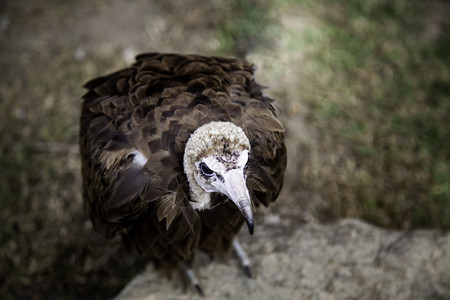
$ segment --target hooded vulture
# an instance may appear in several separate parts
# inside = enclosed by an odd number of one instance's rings
[[[251,235],[254,229],[254,207],[261,204],[265,206],[276,200],[281,188],[286,164],[285,130],[277,118],[272,99],[263,94],[262,87],[254,81],[252,64],[235,59],[194,55],[150,53],[139,55],[132,66],[114,73],[88,81],[84,86],[88,91],[83,97],[79,142],[82,162],[83,190],[85,208],[97,230],[109,238],[120,235],[125,246],[146,255],[156,267],[169,276],[178,268],[185,270],[192,284],[200,290],[191,268],[196,251],[200,250],[210,255],[230,252],[231,247],[237,251],[249,275],[248,261],[234,237],[245,222]]]

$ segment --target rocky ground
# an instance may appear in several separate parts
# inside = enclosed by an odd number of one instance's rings
[[[270,217],[262,226],[257,226],[254,237],[249,237],[245,231],[241,232],[241,240],[253,263],[253,278],[249,279],[245,277],[236,259],[208,261],[200,267],[199,274],[207,299],[446,299],[450,299],[450,234],[424,230],[407,232],[391,231],[378,228],[356,219],[346,219],[329,225],[309,224],[292,229],[282,222],[272,222]],[[151,266],[145,271],[134,278],[116,298],[121,300],[128,299],[202,299],[192,290],[184,291],[176,281],[170,282],[161,277]]]

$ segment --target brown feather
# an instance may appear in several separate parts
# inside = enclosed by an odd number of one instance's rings
[[[261,86],[254,81],[252,65],[235,59],[189,55],[149,53],[137,56],[137,61],[132,67],[87,82],[84,86],[88,91],[83,98],[80,132],[80,138],[85,206],[96,229],[110,237],[121,233],[125,245],[146,254],[169,274],[183,261],[191,261],[198,248],[210,253],[224,253],[228,251],[233,238],[241,228],[244,220],[236,206],[221,195],[214,195],[216,201],[221,204],[209,210],[198,212],[191,207],[188,182],[183,170],[183,154],[186,143],[191,133],[201,126],[212,121],[229,121],[242,128],[251,142],[251,150],[247,172],[247,184],[253,203],[267,205],[276,199],[281,188],[286,161],[286,150],[284,142],[284,128],[277,118],[271,99],[263,95]],[[133,151],[139,151],[147,160],[144,166],[134,162],[135,156]]]

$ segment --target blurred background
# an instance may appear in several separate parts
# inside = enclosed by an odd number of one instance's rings
[[[107,241],[94,232],[83,210],[77,136],[83,83],[89,79],[129,65],[136,54],[150,51],[191,53],[244,57],[257,65],[256,80],[268,87],[267,93],[278,100],[277,105],[286,128],[289,159],[284,189],[278,201],[270,208],[259,213],[262,219],[266,213],[291,220],[294,227],[308,222],[330,222],[339,218],[359,218],[386,228],[408,230],[419,228],[450,229],[450,3],[446,1],[376,0],[252,0],[174,1],[152,0],[78,0],[3,0],[0,5],[0,275],[0,299],[47,298],[77,299],[83,297],[103,299],[114,296],[144,264],[141,258],[125,254],[117,240]]]

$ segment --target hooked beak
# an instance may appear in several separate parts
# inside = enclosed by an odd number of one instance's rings
[[[242,171],[237,169],[235,169],[227,172],[224,176],[224,194],[238,207],[246,222],[250,235],[252,235],[254,230],[254,224],[253,209],[252,204],[247,187],[245,181],[244,175]]]

